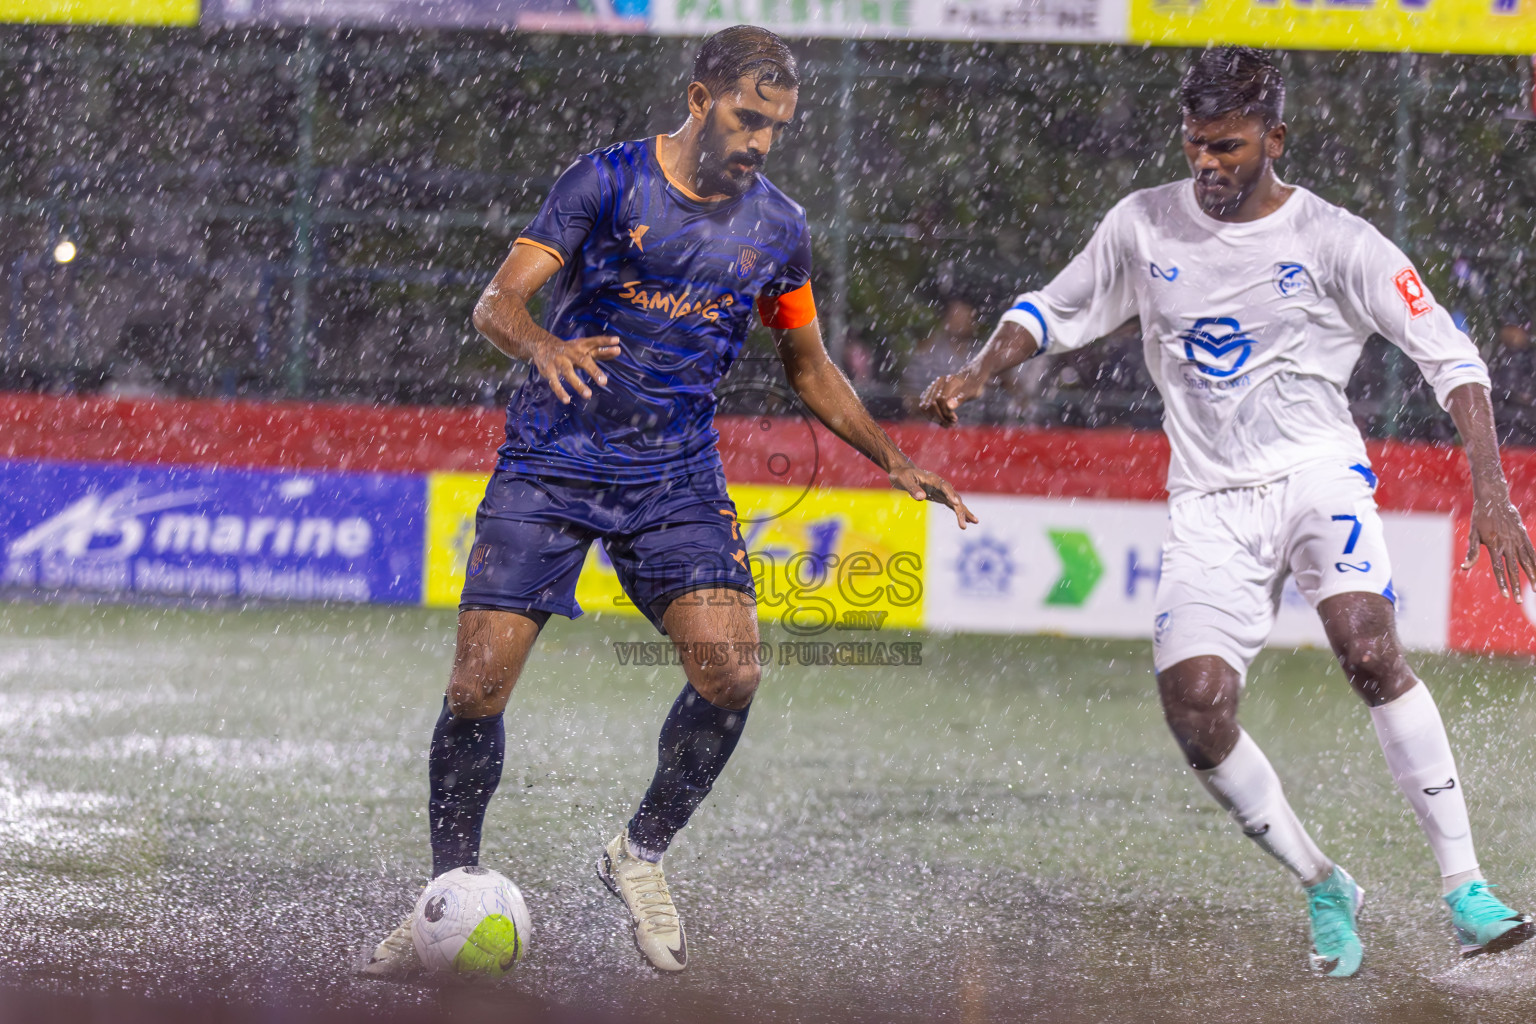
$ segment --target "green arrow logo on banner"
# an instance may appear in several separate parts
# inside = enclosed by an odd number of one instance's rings
[[[1078,607],[1085,603],[1103,574],[1103,567],[1089,535],[1084,531],[1049,529],[1048,534],[1062,564],[1062,572],[1045,599],[1046,605]]]

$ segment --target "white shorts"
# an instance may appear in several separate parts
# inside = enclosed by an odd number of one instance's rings
[[[1375,478],[1368,467],[1324,463],[1304,468],[1284,480],[1259,486],[1184,496],[1171,503],[1169,527],[1162,553],[1162,569],[1155,598],[1154,663],[1158,672],[1196,656],[1217,655],[1243,675],[1269,637],[1287,576],[1294,576],[1299,591],[1313,607],[1326,598],[1346,592],[1375,592],[1395,601],[1383,528],[1373,497]]]

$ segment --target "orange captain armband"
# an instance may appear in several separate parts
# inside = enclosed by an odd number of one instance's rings
[[[760,319],[765,326],[773,329],[790,330],[808,325],[816,319],[816,311],[810,283],[808,280],[803,286],[779,296],[760,295],[757,300],[757,307]]]

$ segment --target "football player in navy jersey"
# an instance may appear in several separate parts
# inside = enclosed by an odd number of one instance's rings
[[[953,508],[960,527],[975,520],[946,480],[913,464],[874,422],[823,347],[810,288],[811,246],[803,209],[760,174],[768,153],[795,115],[799,81],[796,60],[780,38],[760,28],[739,25],[708,38],[698,52],[687,93],[688,119],[673,134],[620,144],[581,156],[564,172],[476,305],[474,325],[496,347],[534,370],[509,404],[505,441],[477,517],[460,609],[457,648],[443,709],[431,741],[429,821],[434,875],[477,863],[482,824],[504,760],[503,711],[533,643],[551,614],[580,615],[573,593],[589,545],[600,538],[630,599],[676,646],[687,680],[661,728],[657,770],[634,815],[598,858],[598,875],[628,906],[639,951],[659,970],[680,971],[687,961],[683,927],[662,873],[662,855],[716,781],[741,735],[761,673],[751,660],[700,655],[758,641],[753,578],[717,450],[713,390],[740,352],[754,308],[772,334],[792,388],[827,427],[886,471],[894,487]],[[416,961],[408,918],[378,946],[365,972],[386,977],[412,970]],[[527,302],[553,279],[545,326],[534,323]]]

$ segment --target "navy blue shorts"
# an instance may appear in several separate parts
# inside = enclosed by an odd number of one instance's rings
[[[577,581],[591,542],[600,539],[627,596],[664,635],[662,617],[668,605],[682,593],[724,587],[756,598],[749,563],[722,470],[718,466],[699,472],[632,486],[520,475],[497,470],[476,513],[476,534],[468,559],[460,610],[485,609],[559,614],[573,618],[583,614],[574,597]]]

